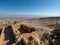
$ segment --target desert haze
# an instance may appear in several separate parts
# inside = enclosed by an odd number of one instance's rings
[[[60,45],[60,17],[47,17],[47,18],[33,19],[34,20],[30,19],[0,19],[0,45]]]

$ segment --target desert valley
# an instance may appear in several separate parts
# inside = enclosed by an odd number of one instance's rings
[[[30,19],[0,19],[0,45],[60,45],[60,17],[47,17],[47,18],[33,19],[34,20]]]

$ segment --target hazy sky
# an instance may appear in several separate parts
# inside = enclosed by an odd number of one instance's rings
[[[60,16],[60,0],[0,0],[0,15],[3,16],[1,15],[10,16],[15,16],[20,15],[18,16],[23,15],[31,15],[38,16],[36,15],[41,16]]]

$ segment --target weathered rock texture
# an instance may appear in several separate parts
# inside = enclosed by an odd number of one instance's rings
[[[50,18],[48,19],[49,18],[45,19],[33,20],[6,20],[8,21],[3,20],[0,25],[0,45],[60,45],[60,27],[57,26],[59,25],[54,24],[57,22],[52,18],[51,20]],[[49,20],[49,24],[48,22]],[[52,19],[53,19],[53,20],[52,21]],[[53,21],[55,22],[52,22]]]

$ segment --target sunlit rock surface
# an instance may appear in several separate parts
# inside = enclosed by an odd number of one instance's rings
[[[2,21],[0,21],[0,45],[60,45],[60,25],[59,27],[60,22],[59,24],[60,18],[43,18],[41,19],[32,19],[34,20],[26,19],[27,20],[23,19],[25,20],[20,19],[14,20],[15,19],[10,20],[12,19],[8,19],[6,20],[7,19],[2,19]],[[57,20],[59,21],[56,21]]]

